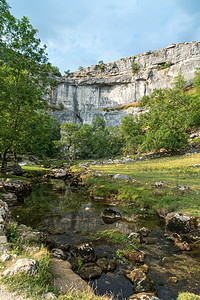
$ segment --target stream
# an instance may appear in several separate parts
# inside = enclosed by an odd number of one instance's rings
[[[200,294],[200,248],[195,244],[190,252],[179,251],[172,243],[172,242],[164,237],[164,224],[160,218],[154,215],[149,215],[143,212],[139,215],[128,216],[127,220],[121,220],[110,224],[106,224],[101,217],[101,211],[109,206],[107,202],[91,200],[87,193],[78,191],[73,191],[67,186],[62,190],[56,189],[55,185],[49,184],[36,184],[30,197],[26,199],[23,205],[12,210],[12,216],[19,224],[23,224],[47,232],[55,241],[58,248],[62,244],[77,245],[90,241],[88,234],[106,230],[117,230],[129,234],[143,227],[147,227],[151,230],[148,236],[143,238],[142,249],[145,253],[145,263],[149,268],[148,277],[154,281],[160,299],[167,300],[177,299],[179,292],[186,291]],[[133,265],[127,263],[122,261],[115,256],[118,249],[123,249],[123,245],[112,244],[107,241],[98,240],[91,243],[98,257],[106,256],[109,258],[114,258],[117,262],[117,267],[114,272],[102,273],[101,278],[91,281],[89,284],[95,288],[95,292],[99,294],[112,293],[116,299],[126,299],[135,293],[131,283],[125,276],[125,272],[133,270]],[[175,283],[170,282],[170,277],[177,277],[179,282]],[[115,205],[115,210],[119,209]]]

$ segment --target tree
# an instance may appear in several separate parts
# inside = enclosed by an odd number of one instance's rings
[[[184,89],[185,85],[185,81],[181,73],[179,72],[176,78],[172,89],[166,90],[155,90],[151,96],[150,100],[148,102],[149,108],[148,112],[141,116],[141,122],[146,126],[148,126],[148,130],[145,137],[143,144],[143,150],[159,150],[163,148],[167,150],[173,151],[182,148],[186,145],[187,141],[187,130],[191,124],[190,115],[190,96],[186,93]]]
[[[51,66],[47,61],[46,46],[41,46],[41,40],[36,36],[37,30],[33,28],[28,19],[24,17],[20,20],[13,17],[10,13],[6,1],[1,0],[0,5],[0,11],[2,14],[0,19],[1,23],[0,30],[0,49],[1,53],[0,70],[0,150],[2,154],[2,160],[1,173],[6,174],[6,156],[9,151],[17,151],[21,150],[26,142],[26,136],[31,135],[31,131],[25,125],[27,121],[37,119],[37,115],[38,109],[42,109],[46,107],[44,99],[47,93],[48,88],[52,81],[49,75],[51,72]]]
[[[56,155],[58,151],[58,149],[56,146],[55,142],[59,140],[60,140],[61,135],[60,134],[60,125],[58,121],[44,111],[39,111],[34,118],[28,120],[26,124],[23,125],[27,128],[24,128],[23,132],[31,132],[31,135],[26,135],[26,138],[24,143],[23,144],[23,151],[25,151],[32,154],[33,155],[37,155],[38,157],[42,157],[46,156],[50,157]]]
[[[61,147],[64,154],[66,154],[68,159],[73,162],[73,161],[75,157],[77,146],[79,141],[79,137],[78,132],[81,126],[72,122],[63,122],[61,125],[61,138],[59,142],[57,142],[57,146],[59,146]]]
[[[85,124],[82,126],[75,124],[71,122],[65,123],[63,122],[61,126],[61,140],[56,144],[62,147],[63,151],[67,156],[69,160],[74,160],[75,156],[81,158],[95,158],[106,157],[110,156],[115,155],[120,152],[121,148],[121,139],[118,127],[105,127],[105,121],[100,117],[98,116],[93,120],[92,125]]]
[[[133,115],[127,115],[122,119],[121,124],[120,130],[125,141],[124,151],[125,153],[134,154],[140,144],[142,143],[143,139],[143,133],[141,124],[139,120],[140,119]]]

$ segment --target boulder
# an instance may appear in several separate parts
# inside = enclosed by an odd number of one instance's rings
[[[143,227],[139,229],[139,233],[143,236],[145,237],[149,235],[150,231],[151,230],[146,227]]]
[[[16,274],[21,272],[27,274],[35,276],[38,272],[38,267],[37,262],[33,259],[27,258],[23,258],[25,259],[18,259],[16,263],[5,270],[3,273],[4,276],[12,276]]]
[[[129,300],[157,300],[161,299],[157,297],[152,293],[137,293],[139,294],[134,294],[134,295],[129,297]]]
[[[23,198],[27,196],[32,192],[32,188],[30,184],[30,183],[20,181],[13,179],[7,179],[4,183],[4,189],[8,192],[14,193],[17,197],[18,198]]]
[[[51,178],[65,180],[67,176],[67,171],[66,171],[63,169],[55,169],[51,170],[54,172],[50,175]]]
[[[34,163],[38,165],[40,164],[40,162],[36,157],[30,156],[29,157],[29,161]]]
[[[117,174],[113,175],[113,177],[114,180],[120,179],[123,180],[128,180],[131,178],[129,176],[120,174]]]
[[[23,224],[20,224],[17,229],[16,231],[19,236],[21,239],[21,241],[26,242],[39,242],[40,240],[40,232],[38,231],[33,231],[33,229]]]
[[[1,254],[0,260],[3,262],[10,260],[12,256],[9,254],[3,254],[2,256]]]
[[[197,218],[192,216],[188,216],[181,213],[168,213],[165,219],[166,229],[168,231],[180,233],[194,233],[198,232],[198,225]]]
[[[82,244],[77,246],[72,247],[71,250],[71,254],[77,259],[79,259],[83,262],[81,263],[95,262],[97,258],[96,254],[93,248],[87,243],[86,244]]]
[[[51,259],[50,262],[50,270],[52,274],[56,274],[56,275],[53,281],[54,286],[63,294],[65,294],[71,290],[75,290],[85,292],[87,291],[88,293],[92,291],[92,288],[89,287],[85,281],[72,271],[70,264],[68,261],[64,261],[55,259]]]
[[[182,251],[190,251],[191,249],[190,245],[185,241],[181,242],[179,242],[175,240],[175,246],[177,247]]]
[[[17,196],[13,193],[4,193],[6,194],[1,194],[2,198],[2,201],[5,201],[8,205],[9,207],[16,206],[17,204]]]
[[[128,274],[126,274],[126,277],[132,282],[135,292],[139,293],[146,292],[151,293],[156,291],[154,283],[152,282],[142,270],[138,269],[134,269]]]
[[[108,224],[114,223],[115,222],[121,219],[122,217],[121,213],[120,212],[110,208],[108,208],[104,209],[101,213],[101,216],[104,222]]]
[[[7,167],[7,171],[8,173],[13,175],[22,176],[23,172],[22,168],[19,164],[15,163],[17,164],[10,165]]]
[[[54,293],[50,292],[47,293],[42,295],[42,298],[47,299],[57,299],[57,298]]]
[[[65,260],[66,259],[66,255],[64,254],[63,250],[62,250],[58,248],[53,248],[50,253],[50,257],[54,258],[59,259]]]
[[[60,244],[60,249],[61,249],[65,252],[69,252],[70,250],[70,245],[68,244],[62,244],[61,246]]]
[[[115,270],[117,265],[117,264],[113,259],[103,258],[99,258],[96,263],[102,270],[104,272],[110,272]]]
[[[88,263],[90,264],[85,264],[79,271],[78,273],[81,278],[85,280],[89,280],[94,279],[100,277],[102,273],[102,269],[100,267],[93,263]]]
[[[124,257],[133,262],[143,263],[144,261],[144,253],[142,251],[132,250],[126,250],[126,252],[125,250],[123,254],[124,256]]]

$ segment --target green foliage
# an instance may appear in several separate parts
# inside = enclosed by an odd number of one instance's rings
[[[123,244],[129,243],[128,236],[127,234],[124,234],[117,230],[106,230],[102,231],[99,231],[95,233],[90,235],[90,239],[93,240],[98,240],[102,238],[105,238],[113,242],[114,243],[119,244]]]
[[[70,70],[69,69],[65,71],[64,70],[65,75],[69,75],[70,74]]]
[[[61,73],[60,72],[58,67],[54,66],[50,67],[52,68],[52,75],[59,76],[57,77],[62,77]]]
[[[23,150],[28,138],[30,145],[32,142],[32,131],[28,124],[35,123],[35,126],[39,125],[36,121],[38,118],[38,110],[43,109],[47,107],[43,99],[47,94],[48,88],[54,80],[50,75],[56,70],[47,61],[46,46],[41,46],[41,41],[37,36],[37,30],[33,28],[28,19],[24,17],[20,20],[16,19],[10,14],[5,1],[1,1],[0,6],[0,10],[3,11],[3,23],[0,32],[0,48],[1,52],[0,73],[0,150],[3,154],[2,167],[1,169],[2,173],[6,173],[6,156],[8,151],[19,152]]]
[[[82,259],[78,259],[78,269],[80,270],[82,268],[83,264],[84,263],[80,260]]]
[[[200,89],[200,68],[197,68],[195,72],[195,77],[194,75],[193,84],[195,88],[196,86],[196,89],[199,95]]]
[[[138,64],[134,61],[132,63],[132,74],[135,75],[139,70],[140,69]]]
[[[38,273],[36,276],[32,276],[27,274],[23,274],[23,273],[8,277],[7,276],[2,278],[2,282],[9,285],[9,290],[12,291],[19,291],[24,293],[26,297],[38,297],[48,292],[53,292],[57,294],[58,294],[54,287],[51,284],[52,280],[52,276],[49,271],[49,258],[47,255],[43,255],[41,259],[38,261],[38,265],[39,269]]]
[[[31,135],[26,136],[26,140],[23,142],[23,146],[22,150],[27,152],[33,155],[37,155],[39,157],[50,156],[48,157],[55,155],[58,151],[54,142],[60,139],[60,125],[57,120],[52,117],[42,110],[36,114],[34,118],[28,119],[26,123],[23,126],[23,132],[27,132],[31,131]]]
[[[71,161],[73,161],[76,153],[76,148],[78,144],[78,132],[80,128],[80,126],[79,125],[72,122],[63,122],[61,125],[61,137],[60,141],[56,142],[57,146],[62,147],[63,152],[67,155],[67,158]]]
[[[138,148],[138,147],[142,142],[143,138],[143,134],[141,125],[139,120],[136,116],[132,115],[126,115],[122,120],[120,129],[125,142],[123,145],[124,147],[124,151],[125,153],[134,154]]]
[[[80,70],[80,71],[84,69],[81,65],[80,67],[79,65],[78,70]]]
[[[178,300],[199,300],[199,296],[191,293],[180,293],[177,299]]]
[[[17,223],[12,223],[14,224],[9,224],[7,231],[7,235],[9,240],[9,242],[14,243],[16,242],[18,238],[16,230],[17,226]]]
[[[59,107],[62,111],[64,109],[64,105],[61,101],[59,104]]]
[[[82,126],[70,122],[68,123],[63,123],[61,126],[61,139],[59,143],[56,144],[60,145],[63,149],[63,153],[67,154],[68,158],[73,157],[72,161],[75,157],[84,158],[94,158],[107,157],[119,153],[121,148],[121,139],[119,135],[119,131],[117,127],[106,127],[105,122],[102,118],[97,116],[93,121],[91,126],[86,124]]]
[[[161,70],[169,68],[173,65],[172,64],[171,62],[166,62],[164,63],[158,64],[157,66],[157,70]]]
[[[187,93],[185,89],[186,82],[180,71],[176,77],[172,88],[167,90],[155,90],[150,97],[145,96],[142,98],[140,106],[146,106],[149,108],[148,112],[141,114],[138,119],[132,115],[126,116],[121,123],[121,131],[125,140],[125,148],[124,146],[125,153],[133,154],[136,150],[151,151],[159,151],[161,148],[169,151],[175,151],[182,148],[187,144],[189,127],[200,124],[200,103],[199,99],[200,95],[198,93],[192,94]],[[198,83],[198,73],[197,71],[195,79]]]
[[[125,250],[118,249],[116,252],[116,255],[120,260],[125,261],[126,261],[126,259],[124,255]]]
[[[105,65],[103,61],[104,60],[100,60],[98,63],[98,69],[103,71],[105,67]]]

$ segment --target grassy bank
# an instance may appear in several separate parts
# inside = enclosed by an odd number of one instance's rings
[[[91,193],[95,197],[103,197],[122,206],[125,211],[137,210],[143,208],[148,209],[148,211],[155,212],[156,210],[165,208],[170,211],[178,211],[194,215],[200,217],[200,166],[193,167],[194,164],[200,163],[200,154],[195,154],[189,156],[185,155],[179,156],[175,156],[164,158],[159,158],[150,160],[133,162],[124,164],[110,164],[94,165],[90,166],[92,172],[101,171],[101,177],[91,176],[89,173],[83,177],[84,182],[87,184]],[[121,180],[114,180],[106,174],[115,174],[113,173],[126,175],[130,177],[129,181]],[[154,184],[157,182],[164,182],[163,186],[159,187]],[[189,189],[180,190],[180,186],[187,186]]]

